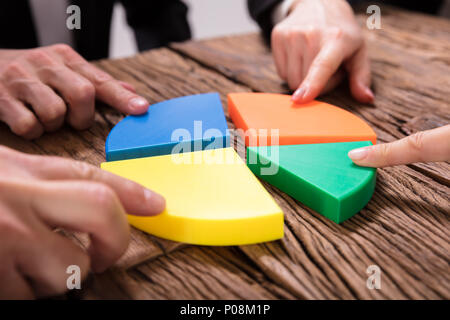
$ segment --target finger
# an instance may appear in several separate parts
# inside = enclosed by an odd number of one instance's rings
[[[57,45],[53,47],[53,52],[55,52],[62,58],[64,62],[69,68],[78,73],[90,81],[94,85],[97,97],[104,102],[110,105],[114,108],[122,112],[130,114],[141,114],[147,111],[149,104],[146,99],[126,89],[116,80],[108,74],[84,60],[82,57],[68,46],[62,45]]]
[[[119,81],[119,84],[126,89],[134,93],[136,93],[136,90],[134,86],[127,82],[121,81]]]
[[[51,157],[29,156],[30,161],[27,166],[32,169],[37,176],[44,179],[57,180],[63,179],[70,180],[87,180],[102,183],[107,185],[115,191],[126,210],[129,214],[138,215],[151,216],[161,213],[165,208],[165,202],[164,198],[155,192],[148,189],[136,183],[85,163],[57,157]]]
[[[329,80],[325,86],[322,92],[322,93],[326,93],[331,91],[335,88],[341,83],[345,76],[345,72],[341,69],[338,69],[338,70]]]
[[[382,144],[353,150],[349,152],[348,156],[352,159],[354,163],[361,166],[374,167],[382,167],[413,163],[418,162],[433,162],[450,160],[450,144],[447,142],[450,141],[450,124],[446,126],[431,130],[416,133],[412,135],[391,143]]]
[[[12,247],[12,251],[7,255],[13,259],[15,268],[24,276],[37,297],[61,294],[67,290],[66,282],[67,276],[66,271],[68,266],[77,265],[80,269],[80,279],[84,278],[89,270],[89,259],[86,252],[69,240],[50,230],[49,226],[60,224],[45,220],[48,207],[41,205],[44,201],[50,208],[58,196],[57,189],[51,189],[56,183],[31,180],[3,181],[2,195],[7,202],[9,209],[20,214],[20,224],[15,221],[4,228],[6,243],[2,244],[3,249]],[[58,218],[66,222],[71,217],[66,215],[66,209],[59,206]],[[61,222],[61,227],[67,224]],[[72,227],[67,223],[68,228]],[[20,157],[16,158],[20,161]]]
[[[284,43],[283,36],[284,38],[283,31],[280,29],[275,27],[272,32],[271,37],[271,42],[273,59],[275,63],[276,69],[279,76],[282,80],[287,80],[287,71],[286,73],[287,65],[287,56]]]
[[[44,84],[35,76],[33,68],[26,62],[24,63],[10,63],[5,69],[2,75],[2,79],[5,86],[11,96],[30,105],[46,130],[54,130],[61,126],[64,120],[65,109],[65,105],[61,98],[55,94],[53,90]],[[42,58],[38,51],[32,50],[27,56],[27,61],[31,61],[37,57]]]
[[[125,252],[129,242],[129,227],[124,210],[117,196],[113,190],[104,184],[82,181],[58,181],[44,182],[40,181],[39,184],[30,184],[25,187],[24,193],[30,192],[30,205],[47,225],[61,227],[71,230],[89,233],[91,239],[91,243],[88,251],[91,257],[92,267],[95,272],[101,272],[111,265]]]
[[[41,228],[36,228],[40,230],[34,230],[40,241],[28,241],[26,248],[24,248],[17,260],[22,274],[26,276],[33,289],[34,293],[38,298],[54,296],[62,294],[68,290],[68,281],[73,272],[69,267],[75,266],[77,269],[80,282],[87,277],[90,269],[90,260],[88,254],[81,248],[68,239],[47,229]],[[60,216],[64,216],[65,211],[60,211]]]
[[[371,79],[370,66],[370,61],[368,57],[366,46],[364,45],[350,58],[346,64],[346,67],[349,74],[349,79],[350,89],[355,99],[359,101],[365,103],[369,103],[374,101],[374,95],[370,88]]]
[[[303,55],[302,76],[302,80],[305,79],[314,60],[320,51],[320,44],[317,38],[318,38],[315,30],[307,30],[305,34],[305,37],[307,45],[304,46]]]
[[[41,136],[45,130],[32,112],[21,102],[8,94],[5,93],[0,96],[0,120],[6,123],[10,128],[13,133],[26,139],[35,139]],[[0,90],[4,90],[1,87]]]
[[[344,79],[345,75],[344,71],[342,69],[338,69],[338,71],[330,78],[322,91],[323,94],[327,93],[331,91],[337,87],[340,83]],[[294,98],[295,92],[291,100],[295,101]]]
[[[15,97],[31,106],[41,123],[46,131],[53,131],[59,128],[63,125],[66,111],[66,106],[63,100],[49,87],[41,82],[37,79],[30,79],[23,82],[19,85],[15,87]]]
[[[13,266],[6,268],[8,266],[2,265],[2,269],[0,273],[2,276],[0,280],[1,285],[0,294],[0,300],[15,300],[34,299],[35,296],[31,287],[24,278]]]
[[[74,71],[78,72],[88,79],[94,84],[98,98],[102,101],[110,105],[120,111],[129,114],[141,114],[146,112],[149,106],[148,100],[126,89],[116,80],[108,74],[86,62],[86,63],[77,64],[70,66]]]
[[[287,78],[290,89],[295,90],[301,84],[302,80],[303,69],[302,71],[303,59],[304,41],[304,37],[300,34],[295,37],[295,40],[289,40],[290,44],[289,48],[287,52]]]
[[[316,57],[313,62],[306,77],[303,81],[301,85],[294,94],[292,100],[298,103],[304,103],[309,102],[316,98],[320,94],[331,77],[338,69],[343,59],[343,50],[341,42],[337,41],[332,41],[325,45]]]
[[[301,55],[298,54],[293,52],[289,52],[288,55],[287,80],[289,87],[291,90],[295,90],[300,84],[302,80],[302,59]]]
[[[63,65],[56,65],[45,68],[41,68],[39,71],[39,75],[40,79],[61,94],[61,95],[68,104],[67,122],[73,127],[80,130],[86,129],[92,125],[94,121],[95,107],[95,89],[91,82],[82,76]]]
[[[136,94],[132,91],[126,89],[116,80],[106,73],[90,64],[86,63],[87,64],[77,65],[73,66],[73,69],[88,78],[94,85],[99,99],[118,110],[124,113],[137,115],[145,113],[148,109],[149,103],[146,99]]]

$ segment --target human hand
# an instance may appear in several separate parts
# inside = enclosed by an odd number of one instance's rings
[[[429,162],[450,161],[450,124],[442,127],[430,130],[419,132],[399,140],[390,143],[382,144],[356,149],[349,152],[348,155],[356,165],[371,167],[382,167],[413,163],[418,162]]]
[[[277,71],[280,77],[288,83],[290,89],[296,90],[292,97],[293,101],[299,103],[309,102],[319,95],[332,89],[344,78],[345,70],[348,74],[350,89],[355,99],[364,103],[373,101],[374,96],[370,88],[370,64],[361,30],[356,20],[352,9],[345,0],[297,0],[293,5],[288,16],[274,27],[271,37],[272,51]]]
[[[45,131],[53,131],[61,127],[66,119],[71,126],[80,130],[88,128],[93,122],[95,103],[96,98],[127,114],[141,114],[146,112],[149,104],[146,99],[137,95],[130,84],[118,81],[86,61],[68,45],[59,44],[51,46],[24,50],[0,50],[0,121],[6,122],[14,133],[28,139],[38,138]]]
[[[101,272],[116,261],[126,250],[129,240],[129,228],[125,212],[146,216],[156,215],[164,210],[165,200],[159,195],[133,182],[84,163],[57,157],[28,155],[0,146],[0,299],[9,299],[43,297],[60,294],[66,291],[67,267],[71,265],[79,265],[83,279],[87,275],[91,266],[94,272]],[[56,227],[88,233],[91,241],[87,253],[68,239],[51,230]]]

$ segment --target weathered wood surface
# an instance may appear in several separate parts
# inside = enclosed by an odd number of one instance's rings
[[[169,299],[173,298],[212,299],[222,298],[227,299],[364,298],[417,298],[450,298],[449,248],[450,178],[449,162],[394,167],[379,170],[376,190],[370,203],[356,216],[340,225],[334,224],[268,184],[263,183],[285,212],[285,236],[282,240],[264,244],[236,247],[208,247],[190,246],[159,239],[134,230],[129,250],[116,267],[101,275],[96,275],[87,281],[84,290],[75,297],[88,299],[105,298]],[[350,96],[344,85],[321,99],[348,109],[370,123],[382,142],[391,141],[417,131],[450,123],[450,21],[394,10],[383,10],[382,30],[365,31],[369,46],[373,69],[373,79],[376,98],[375,107],[358,104]],[[148,52],[129,59],[99,62],[98,65],[118,78],[132,83],[152,103],[179,96],[202,92],[219,91],[225,108],[226,93],[244,91],[288,92],[277,76],[269,52],[257,34],[196,42],[190,42]],[[86,161],[96,165],[104,160],[104,141],[110,129],[123,116],[105,106],[99,106],[94,127],[82,133],[67,128],[28,143],[10,134],[5,126],[0,126],[0,143],[30,153],[59,155]],[[370,290],[366,288],[367,266],[376,264],[381,268],[382,290]],[[71,235],[81,245],[85,244],[85,236]],[[228,117],[228,127],[234,128]]]

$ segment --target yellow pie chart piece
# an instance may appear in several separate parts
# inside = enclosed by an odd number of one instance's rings
[[[133,216],[131,211],[128,216],[130,224],[143,231],[165,239],[200,245],[244,245],[275,240],[283,237],[283,212],[274,200],[248,168],[232,147],[175,154],[108,162],[101,164],[103,169],[136,182],[164,196],[166,200],[166,209],[162,214],[152,217]]]

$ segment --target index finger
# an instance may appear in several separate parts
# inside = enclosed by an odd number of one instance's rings
[[[79,73],[89,80],[95,87],[97,96],[100,100],[120,111],[124,113],[138,115],[146,112],[149,106],[149,102],[144,98],[125,88],[122,84],[107,73],[99,69],[93,65],[87,62],[84,63],[76,64],[69,66],[75,71]]]
[[[44,182],[36,182],[25,184],[18,183],[11,186],[10,191],[20,192],[23,196],[21,202],[34,209],[44,224],[54,227],[61,227],[73,231],[78,231],[88,233],[91,241],[88,252],[92,260],[92,267],[95,272],[101,272],[114,263],[125,251],[129,244],[130,232],[124,210],[113,190],[103,184],[81,181],[48,181]],[[69,250],[76,263],[83,261],[81,252],[77,250],[66,241],[66,249],[60,244],[58,249]],[[61,241],[54,237],[45,240],[50,242]],[[40,236],[40,242],[45,241]],[[59,252],[59,259],[63,258]]]
[[[326,44],[321,50],[312,63],[310,68],[305,78],[300,86],[293,95],[293,100],[298,103],[306,103],[316,98],[322,91],[329,80],[337,71],[344,58],[344,53],[341,42],[337,41],[333,41]]]
[[[446,126],[430,130],[419,132],[399,140],[390,143],[382,144],[356,149],[349,152],[349,156],[355,164],[362,166],[373,167],[382,167],[413,163],[418,162],[434,162],[450,160],[450,144],[447,142],[450,141],[450,124]]]
[[[112,76],[96,67],[87,61],[71,48],[67,46],[54,46],[54,50],[63,60],[65,65],[74,71],[78,73],[90,81],[94,85],[98,99],[120,111],[129,114],[141,114],[147,111],[149,103],[146,99],[138,95],[131,90],[126,89],[121,82],[113,78]]]

